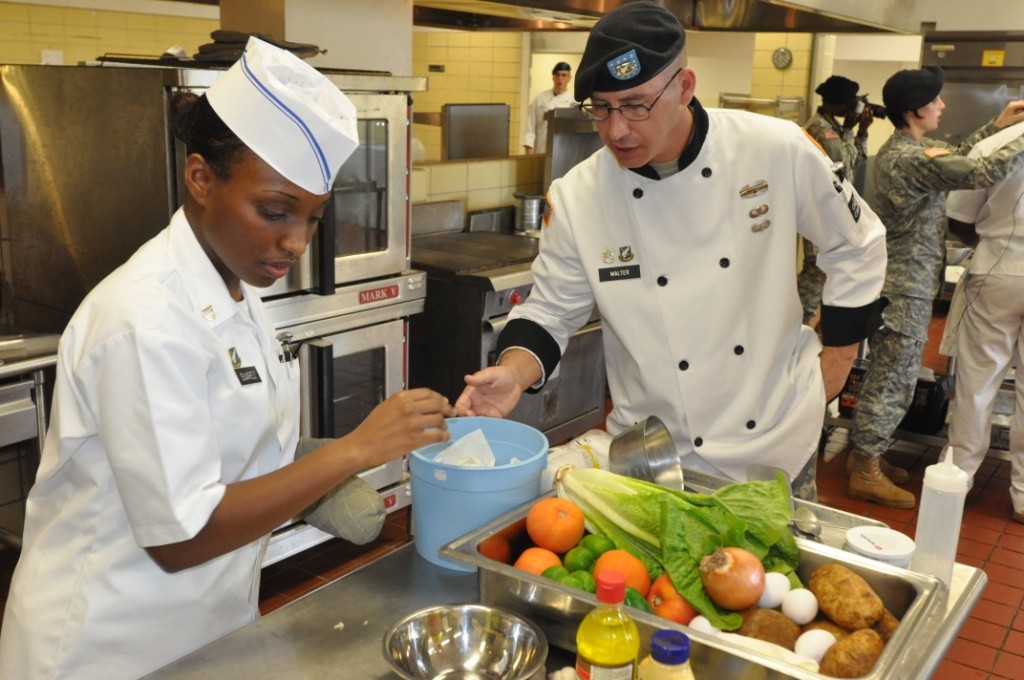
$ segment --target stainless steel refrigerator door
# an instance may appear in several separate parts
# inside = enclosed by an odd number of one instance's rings
[[[8,277],[11,286],[10,313],[17,327],[44,332],[60,332],[86,293],[168,223],[169,172],[163,96],[163,71],[159,69],[2,65],[0,69],[0,150],[2,157],[0,224],[9,240]]]

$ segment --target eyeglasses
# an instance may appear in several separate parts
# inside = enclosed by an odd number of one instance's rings
[[[639,103],[633,104],[623,104],[617,107],[613,107],[606,104],[580,104],[579,108],[583,114],[592,120],[599,121],[607,120],[613,112],[618,111],[626,120],[635,121],[647,120],[651,116],[651,111],[682,69],[679,68],[650,104]]]

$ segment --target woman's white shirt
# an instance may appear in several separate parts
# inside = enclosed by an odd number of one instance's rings
[[[12,582],[0,644],[0,677],[139,677],[257,618],[259,569],[266,538],[192,569],[168,575],[143,548],[188,540],[204,527],[228,484],[266,474],[291,461],[298,437],[298,367],[278,361],[279,347],[255,289],[243,284],[244,302],[234,302],[179,209],[169,225],[91,292],[67,326],[60,343],[53,412],[37,478],[27,500],[23,551]]]

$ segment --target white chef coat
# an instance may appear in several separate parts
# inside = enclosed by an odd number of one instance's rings
[[[551,184],[548,200],[551,212],[533,268],[534,284],[530,297],[511,312],[510,318],[526,318],[547,329],[564,353],[569,336],[588,319],[595,302],[603,319],[603,341],[613,408],[606,424],[612,435],[653,414],[661,418],[670,429],[685,466],[742,480],[748,463],[777,465],[795,477],[816,449],[824,416],[824,393],[819,361],[820,343],[813,331],[801,324],[802,314],[796,287],[797,233],[821,247],[818,264],[827,274],[822,303],[841,307],[858,308],[877,301],[885,273],[884,226],[848,183],[837,178],[823,153],[791,122],[733,110],[709,110],[709,131],[695,160],[679,172],[659,181],[622,168],[604,147]],[[740,191],[764,181],[765,191],[742,197]]]
[[[956,464],[970,475],[974,475],[983,463],[991,441],[991,419],[994,403],[1007,370],[1014,363],[1018,365],[1014,414],[1010,420],[1011,499],[1015,512],[1024,512],[1024,370],[1024,330],[1024,171],[1016,171],[988,189],[951,191],[946,200],[947,215],[962,222],[974,224],[980,240],[972,257],[963,284],[963,303],[958,314],[950,314],[948,325],[956,331],[955,353],[957,358],[955,397],[952,401],[949,437]],[[969,157],[987,156],[1024,132],[1024,123],[1018,123],[980,141],[970,150]]]
[[[89,293],[61,337],[52,418],[35,484],[28,495],[22,555],[14,574],[0,638],[0,676],[7,678],[136,678],[258,618],[258,586],[264,539],[196,567],[172,574],[164,572],[142,548],[186,540],[200,532],[224,494],[225,485],[267,473],[291,461],[298,437],[298,367],[278,361],[279,347],[255,289],[243,284],[244,301],[234,301],[179,209],[167,227]],[[237,372],[260,379],[245,385]]]
[[[576,105],[572,94],[569,90],[557,95],[550,89],[538,94],[530,103],[525,123],[522,145],[532,147],[535,153],[545,153],[548,135],[547,128],[548,124],[545,113],[556,108],[567,108]]]

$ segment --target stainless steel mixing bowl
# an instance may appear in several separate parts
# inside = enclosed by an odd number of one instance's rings
[[[657,416],[650,416],[613,437],[609,450],[609,468],[613,473],[654,482],[667,488],[682,489],[684,480],[683,473],[677,450],[670,432]]]
[[[544,677],[545,663],[548,653],[548,643],[543,633],[535,624],[508,612],[489,606],[473,604],[435,606],[414,612],[397,621],[385,634],[382,649],[384,657],[395,672],[407,680],[438,679],[525,680]]]

